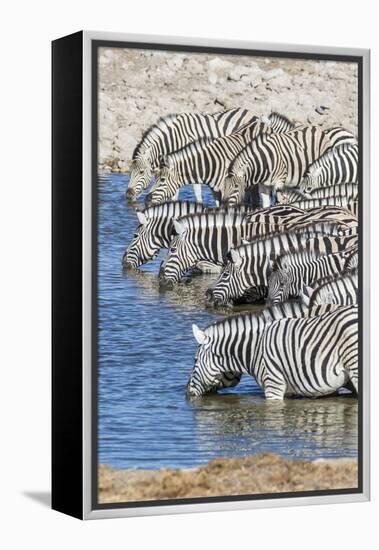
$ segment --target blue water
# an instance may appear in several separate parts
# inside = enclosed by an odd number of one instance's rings
[[[157,275],[164,252],[154,261],[147,264],[138,272],[123,272],[121,265],[122,255],[137,226],[137,218],[134,210],[124,199],[127,177],[113,174],[99,176],[98,249],[98,308],[99,324],[98,347],[99,387],[99,431],[98,435],[99,463],[121,468],[191,467],[221,456],[242,456],[265,452],[272,452],[292,458],[357,457],[357,399],[342,396],[317,400],[293,399],[278,403],[267,402],[252,377],[244,377],[238,387],[192,402],[185,400],[185,386],[191,373],[196,347],[191,328],[193,322],[203,327],[224,315],[205,308],[204,293],[215,276],[196,276],[187,284],[180,285],[173,291],[160,292]],[[192,198],[192,188],[186,187],[180,198]],[[206,200],[211,203],[210,193],[206,193]]]

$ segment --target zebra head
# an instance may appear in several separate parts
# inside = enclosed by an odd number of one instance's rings
[[[244,169],[242,169],[236,172],[230,172],[225,179],[223,184],[222,195],[224,204],[233,206],[242,203],[244,198],[245,192],[247,186],[246,179],[246,173]]]
[[[275,269],[274,270],[269,277],[268,286],[268,302],[272,304],[282,302],[288,299],[290,295],[290,284],[291,280],[289,271],[284,268]]]
[[[133,200],[137,199],[148,186],[152,178],[153,172],[151,164],[147,159],[142,157],[135,159],[132,163],[130,173],[130,177],[127,191],[126,196],[128,200]]]
[[[266,282],[263,277],[254,272],[251,265],[251,258],[248,250],[249,244],[247,241],[245,245],[231,249],[228,255],[228,261],[216,283],[206,291],[206,296],[209,303],[214,306],[232,305],[232,304],[240,301],[255,302],[265,297],[266,293]]]
[[[322,167],[318,167],[313,170],[309,170],[303,178],[299,186],[300,192],[306,195],[310,194],[321,185],[322,175]]]
[[[156,181],[150,192],[147,196],[145,201],[146,205],[152,205],[159,204],[175,196],[181,185],[178,173],[173,162],[167,156],[161,158],[159,169],[156,174]]]
[[[137,212],[137,216],[140,223],[131,241],[124,254],[122,262],[125,269],[133,268],[137,268],[148,261],[158,256],[160,249],[165,246],[164,237],[163,235],[159,235],[155,228],[159,224],[159,220],[155,218],[150,218],[143,212]]]
[[[225,356],[217,352],[217,338],[212,333],[212,328],[210,327],[204,331],[200,330],[195,324],[192,327],[194,336],[199,345],[195,358],[195,364],[186,388],[186,394],[188,398],[195,397],[199,397],[205,394],[217,391],[226,387],[232,387],[238,384],[242,374],[238,372],[230,372],[230,364],[226,364]]]
[[[169,288],[180,281],[182,277],[190,268],[195,266],[198,260],[196,247],[191,245],[190,240],[188,237],[189,231],[188,229],[181,220],[174,220],[173,224],[176,234],[171,240],[167,255],[161,266],[159,273],[159,277],[161,286]]]

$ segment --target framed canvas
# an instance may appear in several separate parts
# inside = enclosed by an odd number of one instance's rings
[[[369,50],[84,32],[79,32],[52,42],[53,273],[52,508],[81,519],[323,503],[359,502],[369,499]]]

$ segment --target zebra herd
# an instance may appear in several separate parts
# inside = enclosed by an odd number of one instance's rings
[[[168,290],[194,272],[214,273],[217,278],[203,297],[207,306],[215,307],[266,302],[262,310],[227,317],[202,330],[193,324],[193,334],[199,345],[186,391],[188,396],[195,397],[238,384],[243,373],[253,375],[268,399],[281,399],[290,394],[313,397],[331,394],[343,388],[358,393],[358,145],[354,134],[341,127],[325,129],[314,126],[296,126],[284,116],[274,113],[267,117],[256,117],[246,110],[237,108],[209,115],[186,113],[162,118],[147,131],[134,151],[127,197],[134,200],[155,180],[146,197],[146,209],[136,211],[139,225],[123,256],[123,268],[137,268],[156,257],[165,248],[168,252],[159,269],[160,286]],[[201,203],[200,184],[209,185],[214,195],[217,207],[209,208]],[[177,200],[179,188],[193,183],[197,202]],[[257,205],[253,190],[259,190]]]

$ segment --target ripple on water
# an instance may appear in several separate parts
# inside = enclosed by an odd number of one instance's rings
[[[230,311],[216,312],[205,307],[204,293],[215,276],[197,276],[184,285],[178,285],[173,291],[161,292],[156,275],[164,253],[138,271],[124,273],[121,267],[122,254],[137,225],[135,210],[125,202],[124,194],[128,178],[117,174],[99,177],[98,244],[98,311],[99,323],[98,346],[99,386],[99,462],[120,468],[189,467],[203,463],[218,456],[241,456],[268,451],[295,458],[357,457],[357,400],[350,397],[326,398],[317,400],[293,399],[278,403],[267,402],[252,377],[244,377],[236,388],[192,402],[185,400],[184,390],[193,365],[196,343],[192,336],[191,323],[204,327]],[[181,198],[192,198],[189,186]]]

